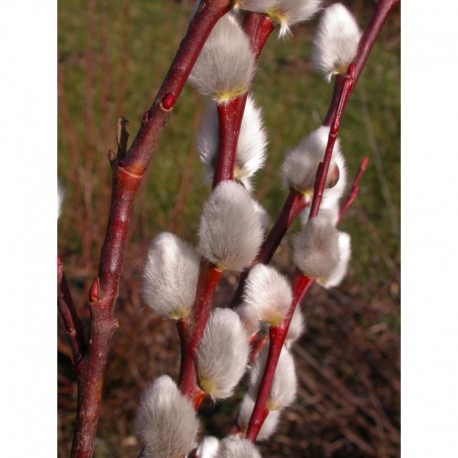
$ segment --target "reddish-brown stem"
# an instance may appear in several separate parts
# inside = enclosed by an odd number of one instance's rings
[[[378,35],[388,16],[391,11],[401,0],[379,0],[370,21],[361,38],[356,56],[353,61],[354,69],[354,78],[353,89],[358,80]],[[340,90],[339,86],[342,84],[343,76],[337,76],[335,86],[333,97],[327,114],[323,123],[326,126],[330,126],[338,107],[337,99],[339,98]],[[342,109],[344,108],[351,94],[352,88],[344,99]]]
[[[125,165],[129,168],[133,167],[137,170],[143,170],[147,167],[151,153],[155,148],[158,139],[169,118],[173,105],[164,110],[161,106],[162,101],[169,94],[173,95],[176,101],[208,36],[218,19],[230,9],[230,0],[209,0],[202,1],[199,9],[189,24],[186,36],[183,40],[166,77],[151,107],[144,115],[141,126],[125,159]],[[136,154],[139,150],[143,154]]]
[[[293,299],[287,315],[280,325],[271,327],[269,333],[270,341],[267,359],[262,380],[250,421],[248,427],[246,438],[254,443],[268,411],[266,406],[269,396],[271,387],[280,355],[289,327],[295,309],[297,305],[311,288],[315,282],[315,279],[304,276],[297,268],[292,280]]]
[[[323,160],[320,164],[317,175],[309,217],[309,219],[317,216],[322,197],[326,183],[329,167],[331,161],[333,149],[339,130],[341,117],[343,112],[344,103],[354,83],[354,66],[352,63],[349,67],[348,72],[343,82],[338,100],[336,111],[332,120],[327,144]]]
[[[307,277],[296,267],[292,280],[293,300],[287,315],[280,325],[276,327],[271,327],[269,332],[270,342],[269,351],[264,372],[263,377],[250,421],[246,437],[254,443],[261,427],[265,418],[266,405],[273,379],[280,355],[296,306],[305,296],[316,282],[316,278],[311,278]],[[367,165],[367,158],[364,158],[352,186],[349,197],[344,201],[349,203],[342,207],[339,217],[339,222],[357,195],[358,190],[358,186]]]
[[[218,155],[213,182],[213,189],[223,180],[232,180],[234,176],[234,168],[237,144],[247,96],[247,92],[243,95],[231,100],[226,103],[222,103],[217,106],[219,126],[219,142]]]
[[[229,10],[230,5],[229,0],[203,0],[192,21],[152,106],[144,115],[140,128],[129,150],[121,160],[112,162],[113,180],[109,219],[101,256],[98,275],[91,288],[89,305],[91,314],[91,322],[87,353],[80,362],[81,371],[78,377],[78,404],[77,421],[72,450],[72,458],[90,458],[93,454],[94,442],[98,419],[102,388],[112,335],[117,325],[114,316],[114,307],[117,297],[125,244],[133,200],[158,140],[170,116],[171,111],[208,36],[218,19]],[[165,98],[166,106],[161,105]]]
[[[58,306],[60,314],[64,323],[67,334],[69,338],[73,356],[73,364],[77,372],[79,371],[78,366],[85,352],[85,343],[83,327],[79,318],[64,274],[62,261],[60,257],[58,257],[57,265],[58,267]]]
[[[343,216],[352,204],[356,198],[358,194],[359,190],[359,184],[364,174],[368,164],[368,158],[364,157],[361,163],[357,173],[355,177],[350,190],[347,196],[341,206],[337,223],[338,224],[341,220]]]
[[[234,177],[234,168],[238,139],[248,93],[246,93],[226,103],[218,104],[219,136],[219,143],[218,154],[213,181],[213,189],[223,180],[232,180]],[[255,60],[257,61],[264,46],[274,27],[271,20],[260,14],[252,13],[245,14],[244,29],[249,38],[251,47]]]
[[[271,20],[266,15],[250,12],[246,12],[244,19],[244,30],[250,40],[250,44],[255,60],[258,60],[261,52],[267,40],[275,27]]]
[[[278,216],[272,228],[263,244],[257,257],[250,268],[243,271],[240,277],[238,286],[230,302],[230,307],[236,307],[240,302],[246,279],[251,268],[258,263],[268,264],[273,256],[281,241],[292,223],[295,219],[306,206],[306,202],[302,193],[295,190],[291,189],[279,215]]]
[[[205,326],[210,312],[213,295],[217,284],[223,271],[210,264],[206,260],[202,261],[196,294],[196,299],[190,319],[191,327],[188,331],[188,336],[183,347],[183,338],[182,341],[182,348],[186,351],[182,351],[179,384],[180,389],[182,393],[195,403],[195,399],[201,392],[197,385],[195,365],[198,348],[205,329]]]

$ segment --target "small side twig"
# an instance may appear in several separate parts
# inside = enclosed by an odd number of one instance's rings
[[[369,161],[367,157],[364,157],[361,163],[348,194],[341,206],[339,213],[337,224],[340,222],[343,216],[354,201],[358,195],[360,182],[366,170]]]
[[[82,358],[85,352],[85,343],[83,327],[76,311],[74,304],[63,269],[63,262],[59,256],[57,261],[58,273],[58,306],[60,314],[64,323],[65,327],[70,343],[72,351],[74,368],[78,371],[78,365]]]
[[[205,395],[197,385],[195,369],[195,363],[198,347],[200,343],[210,311],[213,294],[222,272],[204,260],[201,264],[196,300],[191,317],[184,323],[178,323],[178,330],[181,341],[182,357],[179,381],[180,390],[192,401],[197,410]],[[246,93],[224,104],[218,104],[219,134],[218,156],[216,164],[212,187],[215,188],[222,180],[232,180],[234,176],[234,166],[238,139],[248,93]],[[254,13],[246,13],[244,27],[249,38],[251,49],[256,60],[257,60],[267,40],[274,28],[272,22],[263,15]]]

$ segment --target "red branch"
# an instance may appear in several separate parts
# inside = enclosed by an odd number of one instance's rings
[[[331,126],[328,142],[323,160],[320,164],[317,173],[317,178],[309,218],[317,216],[325,185],[333,148],[340,125],[340,119],[354,87],[360,75],[375,41],[389,13],[400,0],[380,0],[375,10],[370,22],[362,36],[355,59],[350,66],[346,75],[336,75],[333,96],[326,116],[323,122],[323,126]],[[285,221],[285,215],[289,214],[288,209],[293,191],[291,191],[277,220],[272,230],[275,234],[270,233],[261,250],[260,256],[270,260],[279,244],[293,220],[300,212],[290,221]],[[239,303],[249,271],[248,269],[240,277],[238,286],[230,302],[230,306],[234,307]],[[277,231],[280,226],[283,231]],[[253,265],[262,261],[257,260]],[[271,243],[275,239],[275,243]]]
[[[337,103],[337,107],[332,121],[327,144],[323,160],[319,165],[310,212],[309,219],[317,216],[319,209],[327,178],[329,167],[331,161],[333,149],[339,130],[341,117],[343,113],[344,103],[354,84],[354,65],[351,63],[342,85],[338,84],[341,88]]]
[[[339,213],[337,224],[341,221],[342,218],[348,209],[352,204],[356,198],[358,194],[359,190],[359,185],[367,167],[369,161],[367,157],[364,157],[361,163],[357,173],[355,177],[350,190],[347,196],[341,206]]]
[[[369,24],[362,37],[358,50],[358,54],[350,66],[344,79],[337,79],[330,109],[324,123],[330,122],[331,127],[324,159],[319,165],[312,204],[309,218],[314,217],[318,214],[322,194],[325,184],[333,147],[339,128],[341,116],[355,84],[362,70],[377,36],[389,13],[400,0],[380,0]],[[250,420],[246,438],[254,442],[266,416],[266,404],[280,354],[296,305],[305,295],[305,290],[309,291],[315,280],[304,276],[297,268],[292,280],[293,300],[288,315],[279,326],[270,328],[270,344],[266,365],[254,409]],[[359,189],[358,185],[367,164],[367,160],[363,160],[350,192],[339,215],[339,221],[356,197]]]
[[[192,314],[189,321],[193,327],[187,331],[188,336],[181,335],[182,340],[182,356],[180,371],[179,384],[181,392],[196,404],[196,396],[200,396],[200,390],[197,386],[196,379],[195,364],[198,348],[203,335],[210,311],[213,295],[217,284],[223,272],[205,260],[201,262],[201,266],[196,295],[196,300],[194,305]],[[184,347],[183,342],[186,342]]]
[[[203,261],[201,265],[198,291],[191,318],[185,323],[179,323],[178,327],[181,343],[181,353],[182,357],[179,383],[181,391],[192,401],[197,410],[203,398],[203,393],[197,385],[195,369],[195,363],[197,352],[209,315],[213,294],[222,272]],[[218,153],[213,182],[213,189],[223,180],[232,180],[234,176],[234,168],[237,145],[246,102],[248,94],[246,93],[224,104],[218,104],[219,134],[219,142]],[[263,15],[252,13],[246,13],[244,27],[250,41],[250,45],[256,61],[257,60],[267,39],[274,28],[272,22]],[[189,326],[192,330],[185,330]]]
[[[389,14],[392,10],[401,0],[379,0],[370,21],[361,38],[356,56],[353,61],[354,69],[354,87],[360,76],[377,37]],[[342,84],[344,76],[337,76],[335,88],[332,100],[327,114],[323,123],[326,126],[330,126],[338,106],[337,100],[341,90],[339,86]],[[351,89],[344,101],[342,109],[344,109],[352,92]]]
[[[263,377],[249,424],[246,437],[254,443],[261,427],[268,413],[266,406],[279,358],[296,306],[306,295],[311,289],[316,282],[316,278],[310,278],[302,274],[303,273],[296,267],[292,280],[293,299],[288,314],[280,325],[270,328],[269,333],[270,341],[268,354],[264,371]],[[364,173],[367,163],[367,158],[364,158],[354,181],[349,195],[344,202],[349,203],[341,208],[339,222],[357,196],[359,188],[359,183]]]
[[[81,370],[78,379],[78,408],[76,429],[72,449],[72,458],[88,458],[93,455],[94,441],[100,409],[100,403],[104,377],[112,336],[117,325],[114,315],[114,308],[117,297],[125,244],[133,201],[158,140],[167,123],[174,105],[208,36],[218,19],[230,9],[229,0],[209,0],[201,2],[199,9],[191,21],[185,36],[151,108],[144,114],[140,128],[129,150],[125,156],[112,162],[113,178],[110,213],[99,266],[98,276],[94,281],[90,291],[89,303],[91,314],[91,322],[87,353],[80,362]]]
[[[215,168],[213,183],[213,189],[223,180],[232,180],[234,176],[234,168],[237,145],[248,93],[246,93],[226,103],[218,104],[219,136],[219,141],[218,156]],[[264,46],[267,40],[274,28],[272,21],[264,15],[250,12],[245,14],[244,26],[244,30],[248,37],[255,61],[257,61]]]
[[[247,92],[245,94],[226,103],[222,103],[217,105],[219,126],[219,138],[218,157],[213,180],[213,189],[223,180],[232,180],[234,177],[234,168],[238,139],[247,97]]]
[[[83,328],[76,311],[74,304],[63,269],[63,264],[61,259],[59,256],[57,264],[58,268],[58,305],[61,316],[64,323],[67,334],[69,338],[73,356],[73,364],[77,372],[79,371],[79,363],[84,355],[86,346],[85,341]]]
[[[270,341],[269,346],[269,350],[263,377],[249,424],[246,436],[250,441],[255,442],[256,438],[266,416],[266,404],[268,400],[273,379],[284,341],[286,337],[293,314],[297,305],[311,288],[315,282],[315,279],[304,276],[297,268],[294,273],[292,282],[293,298],[289,311],[287,315],[280,325],[271,327],[269,333]]]

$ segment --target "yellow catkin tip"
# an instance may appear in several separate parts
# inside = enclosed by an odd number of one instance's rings
[[[225,103],[226,103],[244,94],[248,90],[245,88],[239,88],[230,91],[226,91],[218,94],[217,93],[215,97],[218,104]]]
[[[190,309],[188,308],[181,307],[177,308],[170,313],[169,316],[171,319],[178,320],[187,318],[190,312]]]
[[[287,24],[287,18],[285,14],[279,10],[275,8],[271,8],[266,11],[266,12],[269,17],[272,21],[277,23],[281,25],[283,25]]]
[[[200,377],[199,381],[199,385],[202,390],[206,393],[211,395],[212,394],[213,394],[215,390],[215,386],[214,383],[207,379],[201,379]]]

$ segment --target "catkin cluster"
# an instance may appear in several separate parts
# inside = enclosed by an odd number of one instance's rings
[[[281,324],[289,313],[295,294],[287,277],[269,265],[256,262],[270,227],[270,218],[254,197],[252,179],[266,162],[267,134],[263,125],[261,109],[257,107],[253,95],[248,94],[235,154],[234,180],[223,180],[214,187],[203,207],[195,247],[171,233],[164,232],[153,239],[147,253],[141,290],[144,301],[155,314],[183,323],[192,337],[202,293],[199,286],[207,265],[217,271],[249,272],[240,301],[233,310],[222,304],[211,311],[196,349],[194,366],[198,391],[216,401],[230,397],[246,373],[249,388],[242,400],[237,418],[238,434],[221,439],[204,435],[193,404],[169,376],[160,376],[143,394],[137,418],[137,430],[144,447],[142,457],[157,457],[187,456],[196,446],[195,455],[200,458],[225,457],[261,457],[256,447],[243,437],[248,428],[261,384],[269,353],[268,330]],[[241,25],[242,11],[251,11],[264,14],[279,28],[279,36],[285,36],[294,24],[310,19],[322,9],[320,0],[233,0],[233,9],[217,22],[192,70],[189,81],[208,101],[208,107],[197,137],[197,150],[204,167],[207,179],[212,177],[219,159],[219,144],[222,121],[217,106],[227,104],[249,91],[257,67],[248,38]],[[294,148],[286,153],[280,175],[286,187],[301,194],[305,208],[301,216],[301,229],[293,238],[293,262],[304,276],[316,278],[323,287],[333,287],[341,282],[346,273],[351,251],[350,236],[336,229],[341,198],[346,186],[347,172],[339,139],[335,144],[318,216],[309,219],[310,205],[313,199],[317,169],[324,156],[329,137],[329,127],[321,126],[309,134]],[[344,6],[335,3],[323,12],[313,44],[312,61],[327,80],[336,74],[344,74],[356,54],[361,34],[351,14]],[[296,371],[291,348],[304,331],[304,318],[298,306],[292,317],[266,404],[267,413],[257,438],[264,441],[273,434],[283,412],[296,398]],[[262,336],[266,344],[254,352],[256,342],[262,342]]]

